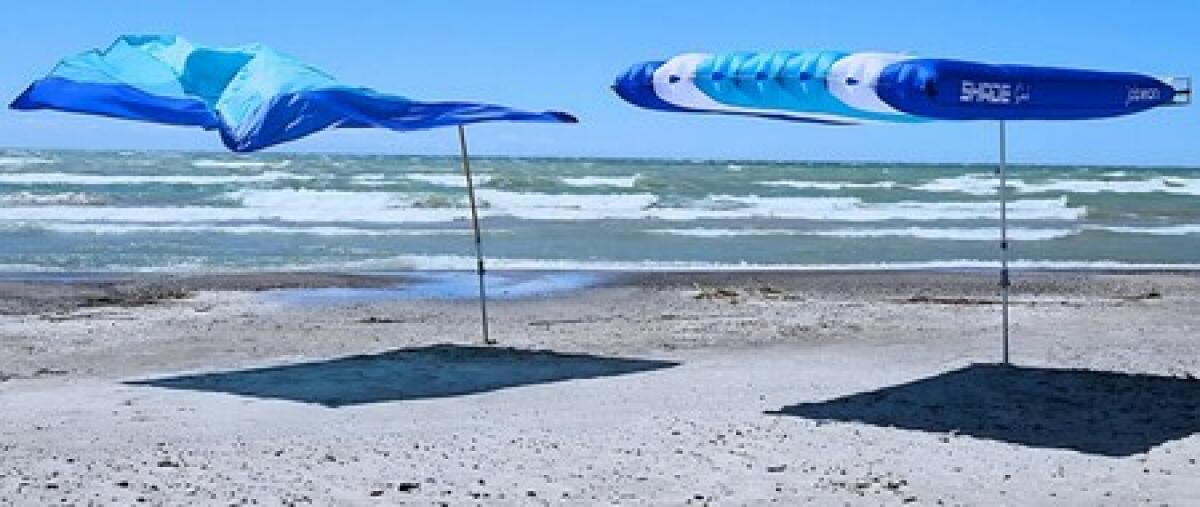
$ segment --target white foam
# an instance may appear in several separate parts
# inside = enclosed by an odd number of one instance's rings
[[[1032,183],[1017,179],[1008,180],[1008,185],[1017,192],[1026,194],[1047,193],[1160,193],[1187,195],[1200,195],[1200,178],[1154,177],[1149,179],[1129,180],[1099,180],[1057,179],[1044,182]],[[941,178],[912,187],[917,190],[936,192],[960,192],[975,195],[995,195],[1000,187],[998,178],[985,175],[970,174],[948,178]]]
[[[648,233],[704,238],[714,238],[760,236],[812,236],[846,238],[875,238],[906,237],[933,240],[970,241],[999,241],[999,228],[940,228],[908,227],[906,228],[874,228],[852,229],[814,230],[809,231],[789,229],[731,229],[709,228],[675,229],[661,229],[647,230]],[[1009,239],[1015,241],[1037,241],[1057,239],[1079,234],[1077,229],[1032,228],[1009,228]]]
[[[310,180],[314,177],[279,171],[268,171],[257,175],[120,175],[78,174],[57,172],[51,173],[14,173],[0,174],[0,183],[13,184],[62,184],[85,185],[134,184],[173,184],[206,185],[263,182],[287,180]]]
[[[1053,180],[1043,183],[1019,183],[1016,187],[1019,192],[1024,193],[1140,193],[1162,193],[1200,196],[1200,179],[1157,177],[1143,180]]]
[[[886,182],[862,183],[844,182],[834,182],[791,180],[780,180],[778,181],[770,181],[758,182],[758,185],[778,187],[785,187],[801,189],[835,190],[870,188],[894,188],[897,183],[888,181]]]
[[[990,202],[919,202],[909,201],[886,203],[865,202],[858,198],[842,197],[807,198],[801,197],[748,197],[714,196],[712,200],[742,204],[747,208],[717,211],[685,210],[681,218],[773,218],[855,222],[893,220],[911,220],[915,221],[989,219],[996,218],[999,212],[999,204]],[[1069,207],[1065,198],[1057,199],[1019,200],[1008,203],[1009,218],[1019,220],[1076,220],[1086,215],[1086,207]]]
[[[483,189],[478,192],[483,216],[504,216],[530,220],[662,219],[670,220],[775,218],[851,222],[898,220],[912,221],[992,219],[998,215],[998,204],[986,202],[918,202],[868,203],[856,198],[809,197],[767,198],[748,196],[714,196],[679,207],[658,206],[656,196],[649,194],[559,194],[527,193]],[[384,192],[364,192],[275,189],[248,189],[225,194],[229,198],[241,202],[241,207],[182,206],[178,207],[108,207],[30,206],[5,208],[4,218],[12,220],[104,221],[109,222],[152,222],[280,221],[293,222],[424,223],[451,221],[468,218],[469,213],[460,200],[430,203],[428,195]],[[1068,206],[1065,199],[1014,200],[1009,207],[1009,217],[1018,220],[1077,220],[1086,214],[1086,208]]]
[[[968,174],[954,177],[940,178],[912,187],[914,190],[933,192],[957,192],[975,195],[996,195],[999,188],[998,178],[975,174]]]
[[[706,238],[745,237],[750,236],[788,236],[803,235],[804,233],[800,231],[788,229],[735,229],[713,228],[689,228],[687,229],[654,229],[646,230],[645,233],[664,235],[683,236],[687,237]]]
[[[68,222],[37,226],[37,229],[56,232],[113,235],[147,233],[214,233],[248,235],[255,234],[284,234],[324,236],[424,236],[467,235],[473,233],[468,229],[370,229],[330,226],[314,226],[292,227],[256,224],[236,225],[220,225],[216,224],[194,225],[164,225],[118,224],[79,222]],[[507,233],[507,230],[487,229],[487,235]]]
[[[191,162],[192,166],[197,168],[216,169],[259,169],[272,168],[277,169],[286,167],[291,164],[291,160],[273,161],[235,160],[221,160],[199,159]]]
[[[1166,236],[1179,236],[1196,234],[1200,234],[1200,224],[1179,224],[1167,226],[1089,226],[1088,229],[1100,230],[1119,233],[1132,234],[1161,235]]]
[[[621,177],[588,176],[574,177],[563,177],[560,181],[566,185],[578,187],[600,187],[633,188],[641,177],[639,173],[631,176]]]
[[[529,220],[579,220],[648,218],[651,214],[650,206],[656,202],[657,198],[650,194],[554,194],[514,192],[489,189],[484,189],[477,192],[478,197],[487,204],[486,215],[508,216]]]
[[[39,157],[2,156],[4,157],[0,157],[0,167],[19,167],[31,165],[44,165],[57,163],[55,160]]]
[[[402,176],[410,180],[418,181],[435,185],[456,188],[467,188],[466,180],[464,175],[448,173],[409,173]],[[473,181],[476,186],[487,184],[493,178],[489,175],[473,174]]]
[[[999,228],[933,228],[909,227],[907,228],[875,228],[814,231],[811,235],[844,238],[874,238],[907,237],[930,240],[970,241],[999,241],[1000,232]],[[1078,234],[1080,230],[1061,228],[1010,228],[1008,230],[1008,240],[1013,241],[1040,241],[1064,238]]]
[[[913,221],[991,219],[998,217],[999,204],[986,202],[915,202],[869,203],[857,198],[805,197],[711,196],[705,199],[694,201],[683,207],[659,206],[657,198],[649,193],[592,195],[518,193],[484,189],[479,196],[489,204],[488,215],[502,215],[531,220],[648,219],[681,221],[708,219],[741,219],[764,218],[857,222],[901,219]],[[1009,204],[1009,218],[1020,220],[1076,220],[1086,215],[1086,207],[1069,207],[1065,199],[1015,200]]]
[[[386,175],[377,173],[372,173],[368,174],[361,174],[352,176],[351,181],[356,185],[374,187],[387,185],[389,182]]]
[[[230,208],[229,213],[240,213],[254,220],[270,219],[292,222],[311,222],[424,223],[445,222],[468,217],[468,211],[454,207],[416,207],[420,196],[388,192],[366,192],[271,189],[267,190],[242,190],[227,195],[242,202],[243,208]]]
[[[0,205],[7,206],[38,205],[99,205],[107,203],[108,199],[103,196],[78,192],[39,194],[28,192],[19,192],[8,194],[0,194]]]
[[[302,190],[244,190],[226,195],[231,198],[242,201],[243,207],[192,206],[168,207],[144,207],[112,206],[106,207],[30,206],[5,208],[3,218],[8,220],[33,221],[136,223],[240,222],[249,221],[316,222],[436,222],[452,220],[459,215],[455,210],[410,210],[393,194],[366,192],[326,192]]]
[[[45,272],[49,273],[54,272],[65,272],[70,270],[64,268],[53,266],[48,266],[32,264],[24,264],[12,263],[10,264],[0,264],[0,272],[9,273],[38,273]]]

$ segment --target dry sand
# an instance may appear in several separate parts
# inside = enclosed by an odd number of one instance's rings
[[[495,347],[478,347],[477,308],[472,300],[391,298],[370,289],[412,280],[340,275],[275,275],[7,281],[0,287],[0,504],[232,504],[586,504],[960,504],[1061,505],[1200,504],[1200,318],[1200,276],[1194,274],[1022,273],[1013,310],[1013,358],[1018,367],[995,366],[1000,350],[994,277],[976,273],[595,274],[591,288],[493,301]],[[357,286],[371,296],[335,304],[255,289]],[[524,279],[543,282],[563,274],[527,274]]]

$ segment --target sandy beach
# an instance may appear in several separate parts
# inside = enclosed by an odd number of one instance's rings
[[[479,345],[477,302],[447,294],[404,292],[404,287],[442,283],[470,287],[471,274],[413,275],[286,274],[7,279],[0,284],[0,504],[418,504],[657,504],[1172,505],[1200,504],[1200,311],[1200,276],[1194,273],[1020,272],[1013,300],[1013,367],[999,366],[999,317],[994,274],[965,272],[786,273],[503,273],[491,309],[495,348]]]

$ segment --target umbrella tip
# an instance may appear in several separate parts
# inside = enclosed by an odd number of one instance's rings
[[[559,121],[565,123],[578,123],[578,119],[573,115],[565,112],[557,111],[548,111],[547,113],[552,116]]]

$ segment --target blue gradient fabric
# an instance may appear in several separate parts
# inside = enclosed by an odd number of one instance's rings
[[[1139,74],[1014,65],[998,65],[888,53],[825,51],[778,51],[770,52],[692,53],[634,65],[617,78],[612,89],[627,102],[651,110],[742,115],[825,124],[846,125],[883,122],[908,123],[944,120],[1079,120],[1122,116],[1177,103],[1188,91],[1177,89],[1173,81]]]
[[[32,83],[9,107],[18,110],[54,110],[173,125],[198,127],[218,131],[225,146],[238,153],[259,150],[330,128],[381,128],[404,131],[495,121],[575,123],[575,117],[558,111],[532,112],[473,102],[424,102],[341,83],[321,70],[259,44],[225,48],[197,46],[178,36],[121,36],[106,49],[89,51],[62,59],[47,76]]]

